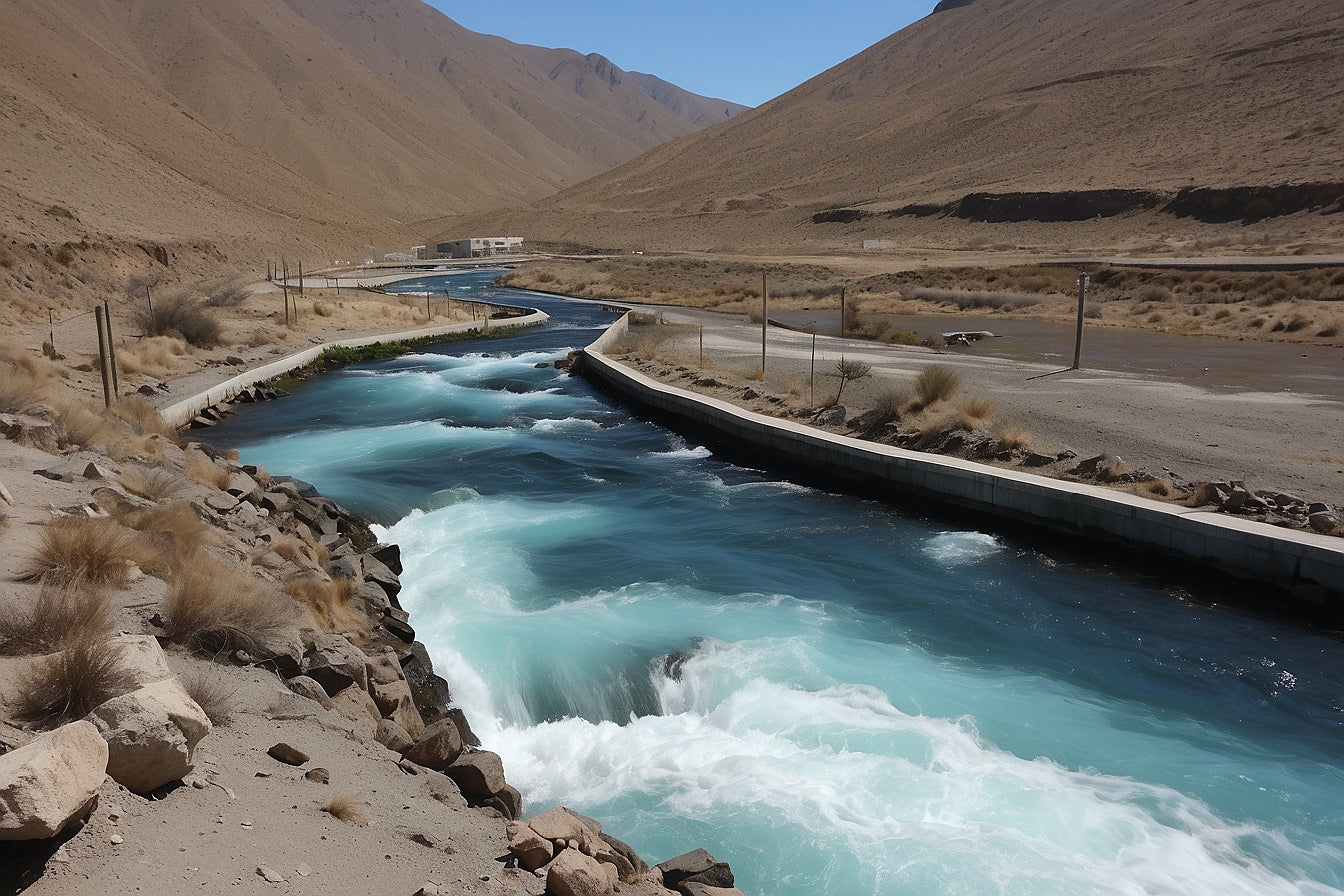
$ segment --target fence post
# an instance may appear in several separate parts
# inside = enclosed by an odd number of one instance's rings
[[[111,406],[111,396],[107,365],[106,342],[103,321],[104,309],[100,306],[95,306],[95,315],[98,331],[99,353],[99,366],[106,408]]]
[[[115,351],[115,347],[111,321],[110,306],[106,297],[104,303],[104,323],[107,341],[109,366],[111,373],[112,394],[120,400],[119,381]]]

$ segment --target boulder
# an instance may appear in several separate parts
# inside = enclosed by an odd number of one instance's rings
[[[383,564],[395,574],[399,576],[404,572],[401,556],[400,547],[394,543],[378,543],[365,553]]]
[[[462,738],[454,721],[450,719],[442,719],[425,728],[415,740],[414,746],[404,754],[407,760],[435,771],[444,771],[455,762],[462,752],[463,746]]]
[[[364,689],[355,687],[347,687],[332,698],[332,710],[354,724],[352,732],[359,740],[369,741],[375,739],[381,715],[375,703]]]
[[[1308,519],[1310,527],[1318,533],[1329,535],[1337,534],[1344,531],[1344,516],[1331,511],[1326,510],[1311,513]]]
[[[553,842],[561,840],[581,842],[588,836],[598,837],[601,833],[600,825],[587,818],[564,807],[555,807],[531,819],[527,823],[540,835]]]
[[[342,635],[327,633],[317,633],[312,636],[312,640],[304,656],[303,673],[320,684],[328,695],[333,697],[354,684],[363,692],[367,687],[366,656]]]
[[[408,683],[402,679],[386,684],[370,683],[368,690],[382,717],[395,722],[414,738],[425,728],[423,720],[414,702]]]
[[[183,777],[192,769],[194,746],[213,729],[203,710],[191,699],[176,678],[154,683],[106,702],[91,712],[88,717],[109,745],[107,772],[120,784],[133,792],[143,795]]]
[[[469,798],[483,799],[498,793],[506,784],[502,762],[499,756],[493,752],[481,750],[462,754],[450,765],[443,772],[454,780],[463,794]]]
[[[375,739],[386,748],[398,754],[404,754],[413,746],[414,742],[411,736],[396,722],[384,718],[379,720],[375,734]]]
[[[612,878],[603,865],[596,860],[576,850],[568,849],[559,852],[546,867],[546,893],[555,896],[610,896],[615,891]]]
[[[293,766],[301,766],[310,760],[309,755],[287,743],[280,742],[273,745],[267,750],[267,754],[272,758],[282,763]]]
[[[314,701],[324,708],[331,708],[331,699],[321,685],[308,676],[298,675],[287,680],[286,685],[294,693]]]
[[[554,846],[550,840],[539,835],[527,823],[514,821],[509,823],[507,831],[510,850],[517,855],[521,865],[528,871],[534,871],[551,861],[555,853]]]
[[[124,669],[130,678],[134,687],[137,688],[175,677],[167,662],[166,657],[157,639],[153,636],[122,634],[113,639],[113,643],[119,648]]]
[[[85,816],[96,800],[98,791],[105,778],[109,753],[107,744],[93,724],[81,719],[39,736],[25,745],[0,756],[0,840],[27,840],[53,838],[72,822]]]
[[[718,888],[731,888],[736,884],[728,863],[719,862],[704,849],[700,848],[665,861],[655,867],[661,875],[665,888],[677,890],[684,883],[696,883]]]
[[[243,472],[231,472],[225,491],[235,497],[253,504],[260,503],[263,493],[255,479]]]
[[[684,882],[678,890],[685,896],[744,896],[743,892],[734,887],[715,887],[696,882]]]
[[[628,882],[648,872],[649,867],[633,848],[624,842],[606,833],[600,833],[599,837],[611,850],[614,855],[621,857],[630,868],[627,876],[620,862],[611,862],[617,867],[622,882]],[[606,862],[605,857],[599,859]]]
[[[503,787],[489,798],[483,802],[484,806],[496,809],[505,819],[512,820],[521,818],[523,813],[523,798],[520,791],[506,783]]]

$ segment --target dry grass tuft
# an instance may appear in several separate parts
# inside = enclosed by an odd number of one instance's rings
[[[49,401],[54,378],[41,369],[37,362],[27,359],[17,359],[0,362],[0,413],[29,413]]]
[[[1030,444],[1031,436],[1029,432],[1021,428],[1010,426],[1004,426],[996,430],[995,434],[997,441],[998,450],[1016,450],[1027,448]]]
[[[36,598],[22,606],[9,605],[0,615],[0,654],[39,654],[52,652],[76,641],[109,637],[113,628],[113,603],[105,590],[81,583],[43,585]]]
[[[101,409],[74,402],[54,402],[55,415],[53,419],[58,442],[63,447],[88,447],[99,445],[111,449],[126,436],[119,421]]]
[[[114,643],[102,637],[84,637],[71,642],[62,652],[41,658],[16,678],[20,696],[15,707],[18,718],[44,726],[52,726],[83,717],[106,701],[129,691],[133,686],[133,679],[125,667],[120,648]]]
[[[325,631],[342,632],[367,632],[369,625],[367,618],[351,603],[356,591],[354,580],[343,577],[326,579],[313,575],[299,575],[284,582],[284,591],[309,613],[315,623]]]
[[[143,571],[162,578],[196,559],[199,549],[206,544],[222,545],[224,539],[202,520],[190,504],[182,502],[154,508],[128,509],[117,513],[116,517],[123,525],[140,533],[140,542],[136,560]]]
[[[120,484],[134,494],[156,503],[160,503],[172,497],[183,489],[184,484],[180,477],[166,469],[135,466],[128,466],[118,477]]]
[[[21,579],[49,584],[70,584],[84,582],[95,585],[122,587],[129,583],[132,574],[130,564],[136,553],[135,539],[124,527],[112,520],[83,517],[64,517],[51,521],[44,529],[37,552],[20,574]]]
[[[321,545],[309,527],[299,523],[296,527],[296,534],[305,546],[305,551],[313,561],[319,565],[325,564],[330,558],[329,551],[325,546]]]
[[[961,376],[951,369],[941,365],[933,365],[920,372],[915,378],[914,387],[920,406],[927,407],[937,402],[950,399],[961,386]]]
[[[980,421],[986,421],[992,417],[996,407],[992,400],[984,398],[967,398],[960,403],[959,410],[968,417]]]
[[[193,449],[186,450],[186,458],[185,469],[188,475],[200,484],[219,490],[227,488],[229,481],[229,475],[226,470],[216,465],[211,459],[198,449]]]
[[[146,435],[157,435],[176,443],[179,438],[177,431],[165,422],[158,410],[149,405],[145,400],[137,395],[123,397],[111,410],[112,414],[127,423],[135,433]]]
[[[167,638],[206,655],[217,655],[239,649],[254,651],[269,638],[296,624],[299,609],[293,600],[269,587],[247,569],[226,565],[201,553],[189,564],[182,565],[171,578],[164,602]]]
[[[156,378],[160,378],[177,370],[181,359],[190,353],[191,349],[184,340],[176,336],[158,336],[139,340],[136,344],[117,347],[117,361],[122,373],[130,375],[143,375]]]
[[[212,724],[217,727],[225,725],[229,722],[235,709],[235,704],[238,688],[217,675],[198,670],[179,678],[184,689],[191,698],[204,712]]]
[[[1144,489],[1151,494],[1157,497],[1169,497],[1172,493],[1172,489],[1170,485],[1167,481],[1160,479],[1153,479],[1144,484]]]
[[[321,810],[346,823],[358,826],[363,826],[367,824],[367,818],[364,813],[364,803],[356,795],[345,794],[332,797],[326,804],[322,806]]]

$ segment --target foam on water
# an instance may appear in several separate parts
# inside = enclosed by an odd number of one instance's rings
[[[748,894],[1322,894],[1344,887],[1344,764],[1339,756],[1344,678],[1338,642],[1226,610],[1182,601],[1114,571],[1076,569],[998,535],[928,526],[873,504],[818,492],[717,462],[710,451],[629,419],[578,382],[534,366],[557,356],[570,333],[547,346],[544,332],[518,337],[528,346],[511,357],[500,342],[458,358],[427,353],[330,377],[290,404],[285,421],[240,441],[246,459],[303,476],[351,507],[385,511],[377,534],[402,545],[404,606],[487,748],[497,751],[534,812],[559,803],[590,813],[655,862],[700,844],[729,861]]]

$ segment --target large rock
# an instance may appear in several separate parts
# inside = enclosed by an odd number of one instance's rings
[[[353,733],[359,740],[370,741],[375,740],[381,715],[376,704],[363,688],[350,687],[341,691],[332,698],[331,709],[354,724]]]
[[[531,819],[527,823],[540,835],[553,842],[561,840],[581,842],[589,837],[598,837],[601,833],[601,826],[594,821],[562,806],[551,809]]]
[[[461,755],[463,748],[462,738],[454,721],[450,719],[442,719],[425,728],[417,738],[411,749],[406,752],[405,758],[414,763],[442,773]]]
[[[527,871],[534,871],[550,862],[554,856],[555,850],[551,841],[540,835],[525,822],[510,822],[507,828],[509,847],[518,857],[520,863]]]
[[[457,783],[462,793],[470,799],[484,799],[501,791],[507,785],[501,759],[497,754],[489,751],[477,751],[462,754],[443,771]]]
[[[213,727],[204,712],[190,697],[176,679],[167,679],[105,702],[87,716],[107,743],[109,750],[107,773],[129,790],[142,795],[179,779],[192,770],[192,758],[195,746]]]
[[[370,682],[369,693],[377,706],[382,717],[394,721],[412,737],[417,736],[426,727],[416,706],[408,683],[403,679],[386,684]]]
[[[607,867],[591,857],[571,848],[559,852],[546,868],[546,893],[555,896],[610,896],[614,891],[613,873],[606,871]]]
[[[312,641],[305,654],[303,666],[303,673],[319,683],[332,698],[353,684],[363,691],[367,689],[366,656],[341,634],[318,633],[312,636]]]
[[[109,752],[107,743],[93,724],[80,720],[42,735],[25,745],[0,756],[0,840],[26,840],[50,838],[58,834],[71,822],[84,816],[95,800],[106,773]]]
[[[120,650],[123,667],[130,677],[134,687],[137,688],[175,677],[167,662],[166,657],[157,639],[152,636],[142,635],[121,634],[112,641]]]
[[[633,848],[624,842],[606,833],[600,833],[600,838],[609,848],[614,858],[609,860],[604,856],[597,856],[600,861],[610,861],[618,870],[621,882],[628,882],[648,872],[649,867]],[[628,872],[625,866],[629,866]]]
[[[683,883],[695,883],[717,888],[732,888],[735,884],[734,877],[728,864],[718,861],[704,849],[700,848],[665,861],[656,866],[661,875],[665,888],[677,890]]]

